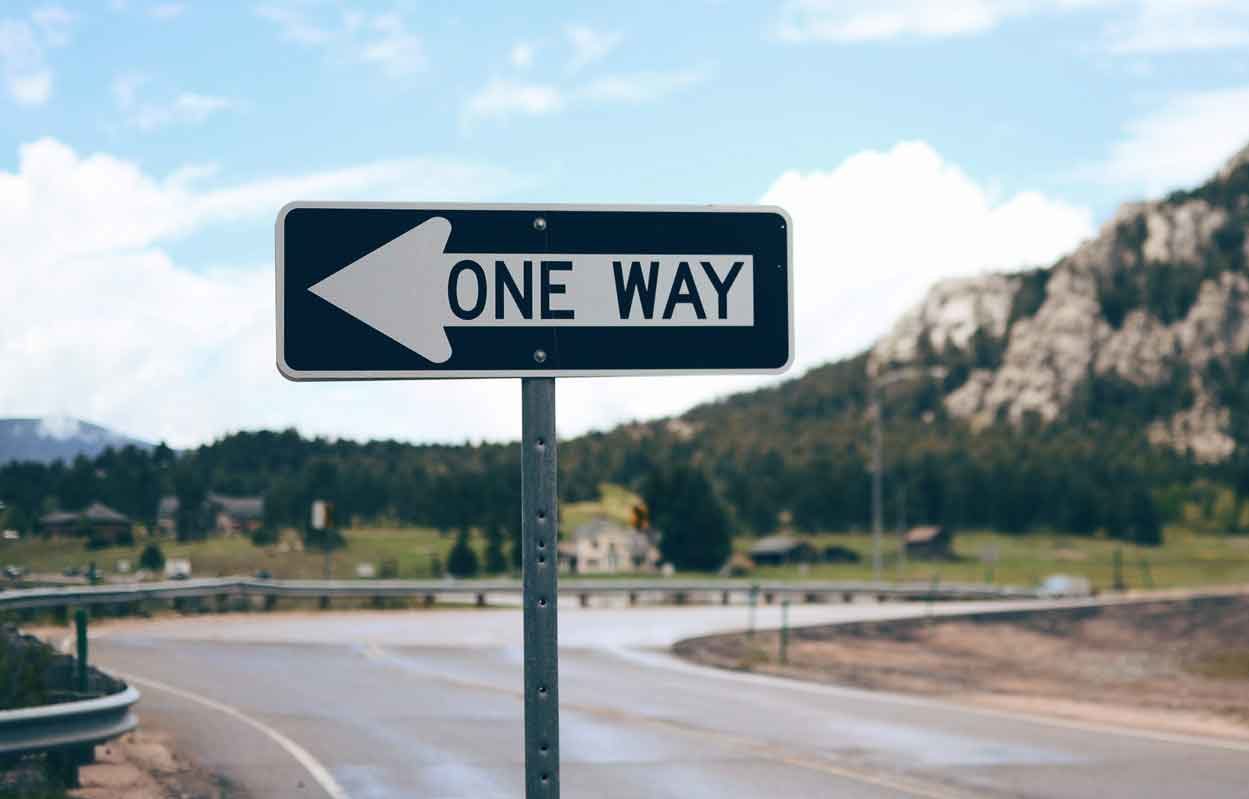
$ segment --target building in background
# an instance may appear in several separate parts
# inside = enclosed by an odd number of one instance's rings
[[[234,496],[209,492],[205,497],[202,517],[211,520],[212,532],[223,535],[250,534],[262,528],[264,523],[264,498],[257,496]],[[176,496],[165,496],[158,501],[157,528],[164,536],[177,537],[180,502]]]
[[[574,529],[569,538],[559,544],[559,560],[561,570],[574,574],[600,574],[630,572],[657,572],[661,557],[657,545],[659,532],[652,530],[641,531],[629,528],[605,518],[594,518]]]
[[[40,528],[44,535],[50,537],[75,537],[86,538],[92,547],[102,547],[133,543],[133,525],[130,519],[123,514],[99,502],[93,502],[81,511],[74,512],[60,511],[47,514],[40,518]]]
[[[786,535],[772,535],[758,540],[749,550],[750,559],[758,566],[773,566],[797,563],[810,563],[816,559],[817,553],[814,547],[806,541]]]
[[[907,557],[916,558],[947,559],[953,557],[953,532],[950,527],[941,525],[914,526],[905,534],[904,541]]]

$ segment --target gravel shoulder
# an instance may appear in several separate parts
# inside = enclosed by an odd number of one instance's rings
[[[708,636],[679,642],[673,649],[679,656],[704,665],[870,689],[930,696],[1018,712],[1175,733],[1249,739],[1249,596],[1236,595],[1070,609],[816,626],[791,630],[784,664],[779,659],[779,634],[775,631]]]
[[[76,799],[247,799],[247,795],[221,778],[209,773],[177,751],[170,735],[159,730],[140,729],[119,739],[97,747],[95,763],[80,768],[80,787],[68,793]]]

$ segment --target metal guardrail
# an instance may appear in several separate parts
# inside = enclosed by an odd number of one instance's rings
[[[13,610],[132,603],[148,600],[225,597],[313,598],[332,597],[353,598],[416,597],[430,601],[439,596],[472,596],[483,602],[486,595],[521,595],[521,583],[513,580],[283,580],[239,578],[224,578],[74,587],[20,589],[0,592],[0,610]],[[914,600],[1031,599],[1051,596],[1036,589],[978,584],[920,582],[910,583],[883,583],[842,581],[758,582],[743,580],[691,580],[657,579],[645,580],[563,580],[558,587],[561,594],[579,596],[584,603],[589,596],[628,596],[632,602],[641,596],[665,595],[681,601],[695,595],[714,595],[727,603],[731,596],[762,596],[766,602],[784,596],[813,602],[864,595],[881,599]]]
[[[135,729],[138,720],[131,709],[141,696],[134,687],[128,687],[121,692],[97,698],[12,710],[0,711],[0,756],[9,757],[33,753],[89,747],[117,737]]]

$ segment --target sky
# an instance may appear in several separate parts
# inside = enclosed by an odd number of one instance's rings
[[[292,200],[777,204],[794,218],[797,356],[791,375],[865,349],[937,279],[1049,264],[1109,220],[1119,203],[1199,182],[1249,139],[1249,3],[1232,0],[764,0],[638,0],[625,4],[302,0],[50,3],[0,1],[0,416],[73,415],[142,438],[185,448],[242,429],[295,427],[309,435],[450,442],[511,439],[519,433],[519,384],[516,380],[292,384],[274,366],[273,222],[279,207]],[[682,411],[696,403],[784,378],[711,376],[561,379],[556,403],[562,436]]]

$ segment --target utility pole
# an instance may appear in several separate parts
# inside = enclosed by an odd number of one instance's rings
[[[882,493],[883,471],[883,436],[880,399],[876,376],[869,374],[870,411],[873,421],[871,466],[872,476],[872,549],[873,581],[880,582],[882,578]]]

